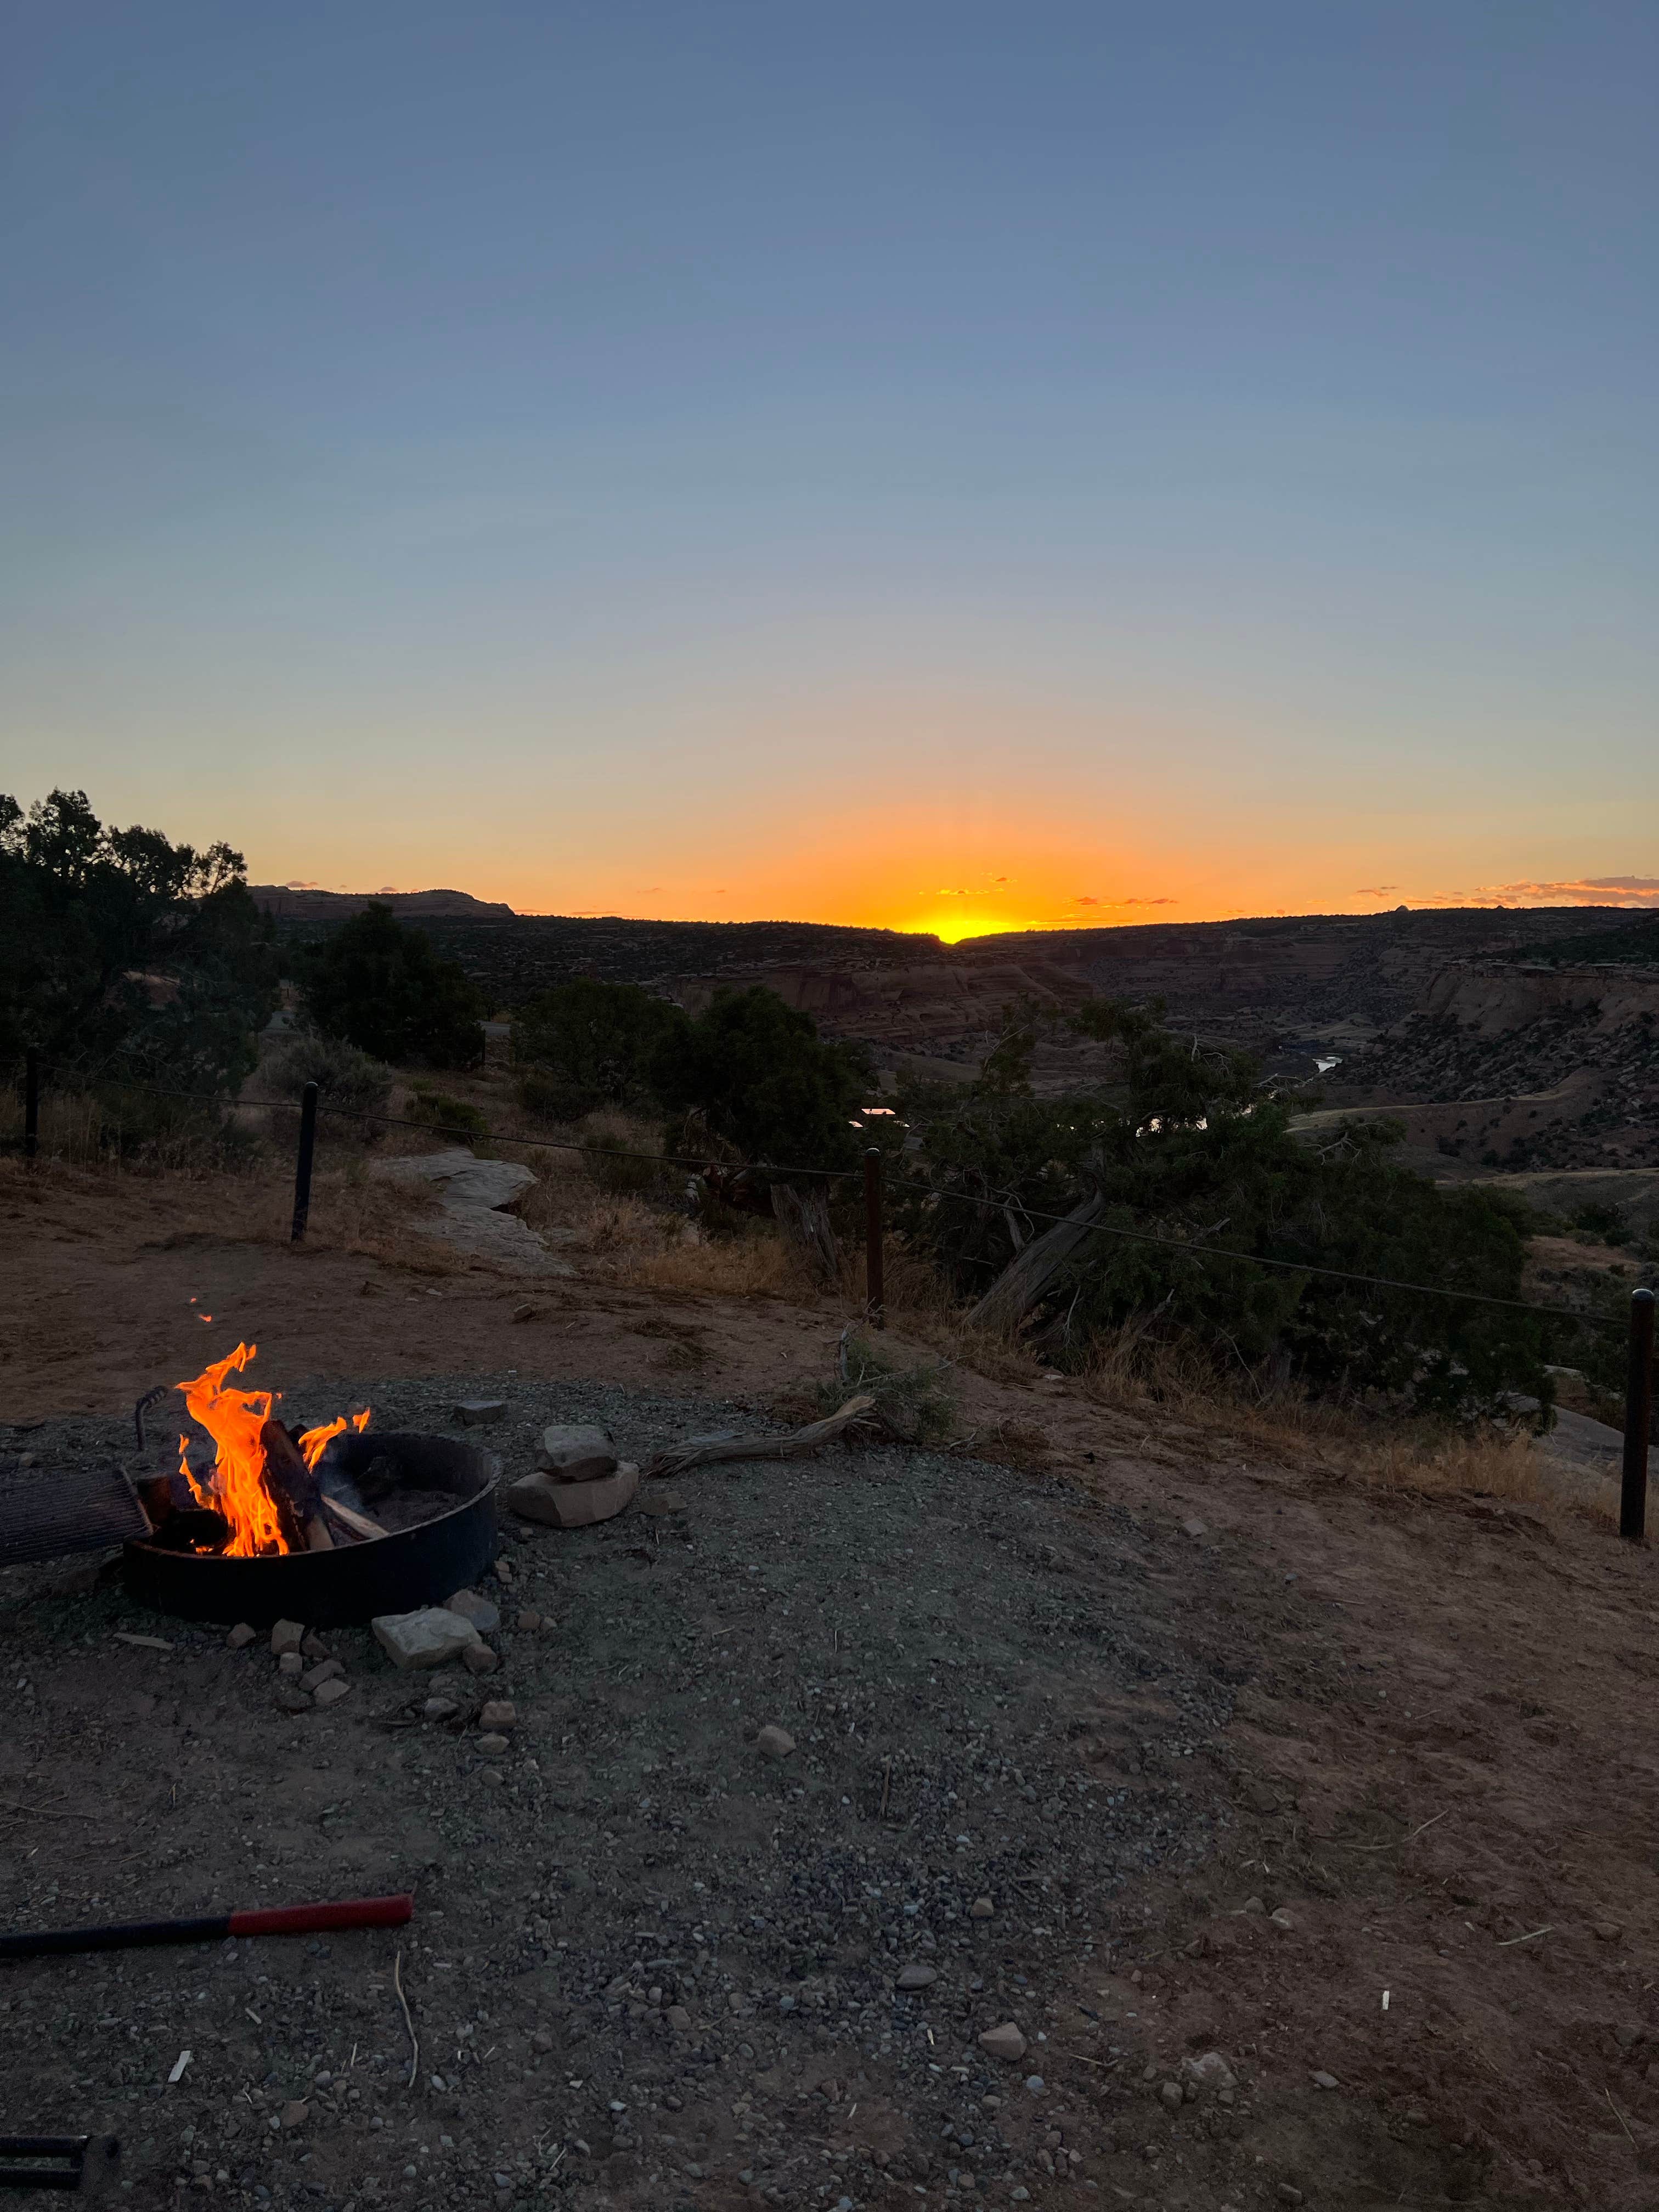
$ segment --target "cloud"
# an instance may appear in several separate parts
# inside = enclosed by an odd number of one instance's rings
[[[1114,902],[1125,908],[1167,906],[1179,902],[1173,896],[1146,897],[1132,897]]]
[[[324,888],[319,883],[315,881],[290,879],[283,886],[291,890],[302,890]]]
[[[1098,906],[1101,902],[1097,897],[1085,895],[1078,895],[1074,901],[1075,904],[1085,907]]]
[[[1659,908],[1659,878],[1629,874],[1607,878],[1522,882],[1480,888],[1469,896],[1475,900],[1530,905],[1623,906],[1638,908]]]
[[[1371,897],[1379,897],[1397,890],[1399,887],[1395,885],[1365,886],[1358,887],[1356,895]]]

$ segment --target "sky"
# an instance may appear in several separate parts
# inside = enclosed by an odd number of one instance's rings
[[[1659,750],[1654,746],[1659,18],[1648,5],[1428,0],[842,5],[286,2],[281,8],[12,0],[0,86],[0,791],[83,787],[104,817],[239,847],[254,879],[356,890],[455,886],[532,911],[815,920],[978,931],[1458,902],[1659,904]]]

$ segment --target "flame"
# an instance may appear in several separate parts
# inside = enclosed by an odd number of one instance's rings
[[[265,1479],[265,1457],[260,1434],[279,1394],[229,1388],[227,1377],[240,1371],[257,1356],[257,1346],[240,1343],[224,1359],[210,1364],[199,1376],[174,1386],[184,1393],[188,1413],[214,1439],[216,1457],[209,1479],[199,1480],[187,1460],[188,1437],[179,1436],[179,1468],[198,1504],[219,1512],[229,1524],[230,1536],[223,1549],[228,1556],[252,1557],[292,1549],[283,1537],[276,1504]],[[349,1425],[345,1417],[303,1434],[300,1446],[307,1467],[313,1469],[328,1442]],[[371,1417],[367,1409],[349,1423],[361,1433]]]
[[[360,1433],[365,1430],[370,1419],[370,1409],[365,1409],[362,1413],[349,1417],[337,1417],[331,1423],[302,1432],[299,1439],[299,1446],[307,1468],[313,1471],[328,1443],[349,1426]]]

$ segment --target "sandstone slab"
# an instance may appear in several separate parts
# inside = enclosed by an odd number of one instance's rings
[[[459,1656],[465,1658],[479,1642],[478,1632],[470,1620],[441,1607],[427,1607],[403,1614],[376,1617],[371,1624],[374,1633],[395,1665],[403,1669],[434,1668]]]
[[[503,1496],[507,1505],[522,1517],[564,1529],[584,1527],[614,1516],[631,1504],[639,1489],[640,1470],[634,1463],[623,1462],[605,1479],[568,1482],[543,1470],[523,1477],[507,1486]]]

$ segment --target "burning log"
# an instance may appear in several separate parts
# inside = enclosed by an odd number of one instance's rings
[[[332,1548],[332,1540],[320,1511],[320,1488],[316,1476],[287,1426],[272,1417],[262,1424],[258,1439],[264,1455],[264,1481],[281,1522],[284,1550],[324,1550]]]

